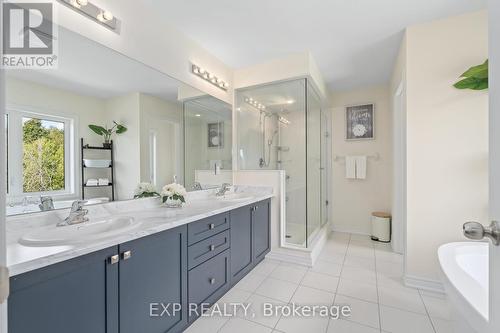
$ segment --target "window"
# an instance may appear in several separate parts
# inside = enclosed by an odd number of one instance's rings
[[[7,153],[8,181],[8,196],[12,198],[30,195],[41,195],[46,194],[55,195],[74,194],[74,179],[75,175],[72,171],[72,159],[74,155],[73,142],[73,119],[17,110],[7,110],[7,117],[6,131],[8,142]]]

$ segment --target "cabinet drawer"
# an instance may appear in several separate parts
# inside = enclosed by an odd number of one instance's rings
[[[191,269],[208,260],[229,248],[230,241],[229,240],[230,235],[229,230],[227,230],[190,246],[188,249],[188,269]]]
[[[224,213],[204,219],[198,222],[195,222],[188,224],[188,245],[191,245],[202,240],[219,233],[229,228],[229,213]]]
[[[193,269],[188,272],[188,299],[190,304],[211,303],[215,302],[229,286],[229,251],[227,250]]]

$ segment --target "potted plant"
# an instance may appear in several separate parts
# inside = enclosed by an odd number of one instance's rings
[[[139,183],[135,191],[134,196],[135,199],[144,198],[155,197],[159,197],[160,195],[156,190],[156,189],[151,183],[143,182]]]
[[[162,200],[166,207],[173,208],[180,208],[185,201],[185,196],[186,198],[187,193],[185,189],[182,185],[176,183],[172,183],[164,186],[161,192],[161,196]]]
[[[109,128],[108,128],[106,124],[105,127],[97,125],[92,124],[87,126],[93,131],[93,132],[99,135],[104,137],[104,141],[103,146],[105,148],[111,148],[111,136],[116,133],[117,134],[121,134],[127,131],[126,127],[120,124],[119,124],[115,121],[113,121],[113,127]]]

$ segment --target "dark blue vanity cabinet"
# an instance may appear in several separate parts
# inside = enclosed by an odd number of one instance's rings
[[[119,333],[128,333],[149,332],[153,333],[180,332],[187,324],[187,232],[186,225],[177,228],[142,238],[122,244],[119,247],[121,257],[119,267]]]
[[[242,207],[238,209],[231,211],[231,276],[233,285],[246,275],[257,264],[261,261],[270,250],[270,200],[265,200],[249,206]]]
[[[8,303],[8,324],[10,333],[126,333],[149,332],[153,333],[180,332],[187,324],[187,226],[182,226],[146,237],[20,275],[11,278],[12,287]],[[181,311],[172,311],[173,304],[180,304]],[[163,311],[169,303],[169,313]]]
[[[222,213],[188,225],[188,265],[189,269],[188,276],[188,301],[191,308],[190,315],[190,322],[194,321],[209,305],[215,303],[230,287],[230,255],[229,251],[230,243],[230,213]]]
[[[8,299],[8,331],[12,333],[68,333],[118,333],[118,278],[119,270],[118,265],[110,262],[118,259],[118,246],[110,248],[20,275],[11,278],[11,293]]]
[[[202,310],[188,312],[190,308],[195,309],[197,305],[215,303],[224,293],[263,259],[270,249],[270,199],[162,232],[141,238],[73,259],[12,277],[11,282],[11,294],[8,300],[9,314],[9,333],[152,333],[181,332],[198,317]]]

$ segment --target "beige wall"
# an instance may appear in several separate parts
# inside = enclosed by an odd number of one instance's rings
[[[351,180],[345,178],[345,165],[344,161],[333,162],[332,171],[332,226],[334,230],[367,234],[371,232],[370,218],[373,211],[390,211],[391,205],[391,179],[392,175],[391,140],[391,123],[389,99],[389,86],[381,85],[358,90],[332,93],[331,97],[332,111],[332,131],[333,135],[332,154],[341,156],[352,155],[372,155],[376,153],[380,153],[380,158],[377,162],[369,158],[367,168],[367,178],[363,180]],[[345,141],[345,105],[375,103],[375,140]]]
[[[438,279],[439,266],[437,258],[437,248],[444,243],[464,240],[460,227],[467,220],[488,221],[488,95],[486,91],[458,90],[451,86],[467,68],[484,62],[488,55],[488,21],[486,12],[478,12],[411,27],[407,31],[407,54],[406,58],[407,84],[407,193],[408,197],[407,216],[407,254],[406,271],[407,277],[433,281]]]
[[[113,137],[115,149],[115,169],[117,176],[115,182],[115,200],[132,199],[135,188],[140,181],[140,132],[139,93],[132,93],[127,95],[113,98],[106,100],[106,113],[108,126],[111,126],[113,120],[126,126],[128,130],[124,133]]]
[[[141,182],[150,182],[151,177],[150,170],[150,131],[155,131],[157,143],[156,146],[156,185],[158,190],[165,185],[172,182],[175,174],[181,182],[183,161],[182,154],[182,121],[183,123],[182,103],[169,102],[159,98],[145,94],[140,94],[139,98],[140,118],[140,135],[141,139],[140,152],[140,156]]]

